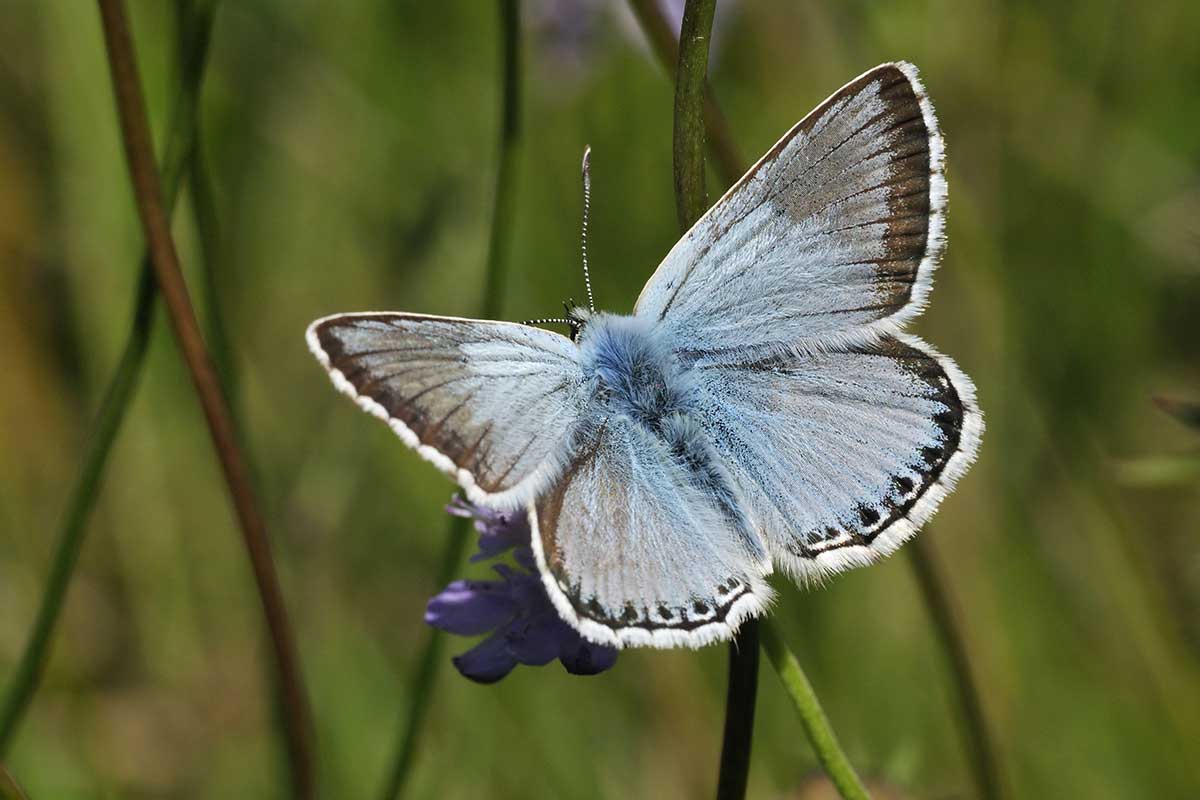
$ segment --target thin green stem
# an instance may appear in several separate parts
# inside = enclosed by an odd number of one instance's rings
[[[928,533],[909,543],[908,552],[911,565],[948,662],[958,692],[969,762],[978,795],[985,800],[998,800],[1003,796],[999,770],[981,701],[981,694],[975,684],[966,643],[956,622],[956,613],[944,581],[940,575],[934,550]]]
[[[818,758],[840,795],[847,800],[867,800],[869,795],[841,748],[816,695],[798,661],[788,648],[771,620],[765,620],[761,626],[761,643],[800,717],[801,722]]]
[[[516,170],[521,138],[521,73],[520,0],[499,0],[502,71],[501,121],[499,143],[499,165],[497,170],[486,269],[484,294],[480,306],[480,317],[495,318],[499,316],[507,280],[512,219],[515,208]],[[411,679],[408,706],[403,721],[397,748],[380,798],[387,800],[401,796],[408,778],[432,697],[444,645],[444,633],[431,629]],[[469,520],[455,516],[448,524],[447,538],[438,575],[437,589],[449,583],[462,560],[471,529]]]
[[[98,495],[109,453],[127,411],[141,373],[151,331],[156,293],[148,251],[142,258],[133,307],[132,323],[118,365],[103,397],[59,531],[58,543],[33,627],[0,712],[0,758],[7,752],[39,685],[50,651],[53,635],[85,537],[87,523]],[[213,3],[199,3],[185,16],[181,52],[181,83],[175,97],[162,164],[162,189],[168,215],[173,212],[184,168],[195,137],[198,97],[204,72],[213,19]]]
[[[239,409],[240,385],[235,354],[218,285],[218,272],[224,260],[224,248],[211,167],[208,161],[203,129],[198,126],[195,141],[188,163],[188,185],[200,251],[199,290],[205,312],[205,336],[222,391],[226,399],[237,438],[253,477],[259,477],[253,455],[249,449]]]
[[[704,164],[705,132],[703,109],[704,88],[706,83],[709,46],[715,9],[715,0],[689,0],[685,5],[681,27],[675,86],[673,143],[675,195],[680,227],[686,232],[707,209]]]
[[[723,113],[716,100],[711,84],[706,80],[704,90],[704,114],[709,149],[717,170],[728,183],[732,183],[744,173],[744,166]],[[664,5],[658,0],[630,0],[630,7],[647,37],[655,54],[667,75],[674,75],[678,61],[679,43],[669,21],[664,12]]]
[[[396,753],[380,796],[384,800],[391,800],[401,795],[415,756],[419,735],[431,704],[434,684],[442,657],[445,641],[443,632],[431,628],[427,633],[426,642],[411,678],[408,695],[409,700]],[[439,568],[437,588],[444,587],[451,581],[461,562],[468,541],[471,524],[468,518],[454,517],[449,524],[447,533],[448,537]]]
[[[228,490],[255,581],[274,658],[274,666],[282,701],[284,737],[287,744],[294,794],[305,799],[316,794],[311,723],[303,676],[267,533],[218,375],[206,348],[183,275],[163,201],[160,178],[154,160],[146,109],[125,7],[121,0],[99,0],[102,26],[125,153],[139,218],[148,246],[158,287],[205,418],[210,436]]]
[[[239,393],[236,366],[218,288],[217,270],[222,261],[223,250],[214,188],[205,150],[203,132],[197,129],[195,142],[188,165],[189,191],[195,218],[203,268],[200,272],[200,293],[206,312],[205,333],[217,372],[231,407],[236,408]]]

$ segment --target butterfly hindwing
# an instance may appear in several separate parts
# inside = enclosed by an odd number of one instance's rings
[[[818,577],[869,562],[896,549],[924,523],[974,459],[983,428],[972,383],[953,363],[912,336],[899,335],[843,351],[808,355],[783,354],[736,366],[697,364],[706,413],[700,415],[716,449],[722,453],[762,531],[775,563],[798,577]]]
[[[535,552],[545,585],[561,616],[590,640],[607,645],[698,646],[730,637],[741,620],[764,612],[772,594],[762,578],[770,569],[763,552],[747,542],[714,498],[716,492],[672,454],[662,438],[630,418],[617,416],[583,421],[572,437],[572,458],[559,480],[529,509]]]
[[[730,350],[785,348],[800,352],[865,341],[882,332],[895,332],[922,307],[942,245],[945,188],[942,141],[933,112],[913,66],[899,63],[877,66],[839,90],[793,128],[677,243],[642,291],[635,314],[660,321],[687,350],[713,355]]]
[[[518,324],[398,313],[341,314],[313,322],[308,331],[309,346],[327,369],[337,387],[354,398],[365,410],[387,421],[400,438],[457,481],[473,501],[517,509],[551,480],[559,469],[564,433],[583,405],[582,380],[575,344],[559,334]]]

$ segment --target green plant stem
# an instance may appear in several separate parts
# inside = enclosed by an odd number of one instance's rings
[[[217,267],[222,262],[223,250],[215,194],[201,130],[197,130],[196,140],[188,164],[188,183],[197,230],[203,268],[200,272],[200,292],[206,313],[205,333],[215,367],[231,408],[236,409],[239,392],[238,376],[231,343],[217,284]],[[234,423],[238,424],[238,415],[234,413]]]
[[[742,175],[745,170],[725,117],[717,102],[710,83],[706,79],[704,87],[704,115],[709,148],[718,171],[730,184]],[[630,6],[666,74],[673,77],[678,63],[679,44],[659,0],[630,0]]]
[[[154,160],[145,106],[125,9],[121,0],[98,0],[123,142],[138,212],[151,257],[157,283],[206,420],[215,451],[227,485],[254,576],[272,646],[283,706],[284,728],[295,795],[306,799],[315,795],[314,761],[308,705],[293,635],[271,553],[269,540],[218,376],[204,344],[183,276],[162,199],[160,180]]]
[[[211,170],[207,158],[202,127],[197,127],[195,142],[188,163],[188,185],[200,249],[199,290],[205,314],[205,336],[221,389],[229,409],[236,439],[247,463],[252,485],[261,487],[260,477],[248,443],[239,408],[240,395],[238,375],[232,339],[229,335],[218,286],[217,273],[225,258]],[[286,694],[274,671],[270,671],[267,677],[272,683],[275,717],[278,724],[287,725]]]
[[[841,748],[813,689],[795,656],[790,652],[772,621],[763,620],[760,633],[762,645],[800,717],[801,722],[818,758],[840,795],[847,800],[868,800],[867,792]]]
[[[983,708],[970,666],[968,650],[955,621],[956,615],[952,601],[939,574],[936,556],[927,532],[909,544],[907,552],[925,603],[944,651],[958,691],[969,761],[978,796],[984,800],[998,800],[1002,796],[1000,777]]]
[[[705,186],[705,131],[703,109],[704,88],[706,83],[709,45],[715,9],[715,0],[687,0],[682,19],[675,85],[673,143],[675,196],[680,227],[685,232],[708,208]]]
[[[748,645],[761,635],[762,644],[798,711],[806,733],[820,761],[841,795],[849,800],[869,797],[841,748],[797,659],[792,655],[769,620],[759,624],[745,623],[740,638],[750,640],[731,644],[725,735],[718,786],[718,798],[743,798],[748,779],[755,698],[758,650]],[[675,98],[674,156],[677,205],[681,228],[688,229],[708,207],[704,189],[704,117],[701,112],[707,65],[707,57],[715,0],[689,0],[685,7],[681,31]]]
[[[502,77],[501,121],[499,143],[499,165],[497,170],[486,269],[484,294],[480,306],[480,317],[495,318],[499,316],[507,280],[512,218],[515,207],[516,171],[521,139],[521,73],[520,0],[499,0]],[[411,679],[408,706],[403,721],[396,751],[380,798],[387,800],[401,796],[408,778],[432,697],[444,646],[444,633],[431,628]],[[447,538],[438,575],[437,590],[449,583],[462,560],[471,529],[470,520],[454,516],[448,524]]]
[[[205,312],[205,336],[222,391],[226,399],[237,439],[246,459],[252,478],[260,477],[251,451],[248,446],[239,408],[240,383],[233,343],[230,336],[218,285],[218,271],[224,259],[224,248],[211,169],[208,161],[202,128],[197,128],[195,141],[188,163],[188,186],[196,227],[200,253],[201,268],[198,272],[200,294]],[[254,480],[254,485],[261,485],[258,480]]]
[[[115,372],[105,391],[82,460],[82,466],[66,505],[50,572],[42,594],[35,622],[0,711],[0,758],[7,751],[39,685],[49,654],[53,636],[85,536],[87,523],[98,496],[107,459],[131,401],[143,366],[151,329],[156,291],[148,252],[142,256],[133,307],[132,323]],[[173,102],[170,125],[162,162],[162,189],[168,215],[173,212],[185,164],[195,139],[198,98],[208,51],[214,11],[213,3],[199,3],[185,16],[181,46],[181,82]]]

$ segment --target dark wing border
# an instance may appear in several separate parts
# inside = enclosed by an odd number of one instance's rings
[[[662,271],[682,247],[694,245],[690,240],[692,233],[732,196],[741,190],[764,166],[773,161],[797,134],[809,131],[828,109],[846,95],[855,94],[882,73],[891,70],[898,70],[910,86],[919,106],[924,126],[928,134],[929,202],[928,223],[923,252],[916,269],[907,300],[891,314],[866,324],[861,328],[875,334],[898,333],[908,321],[920,314],[926,306],[932,286],[934,272],[945,248],[945,216],[948,192],[945,174],[945,144],[933,107],[919,75],[919,70],[911,63],[900,61],[878,65],[839,88],[786,133],[720,198],[674,246],[645,284],[634,307],[634,315],[638,314],[649,289],[655,282],[668,279]],[[659,320],[666,317],[675,296],[686,281],[690,270],[680,276],[662,310],[656,313]]]
[[[632,604],[619,618],[606,614],[599,608],[589,611],[587,602],[564,586],[558,574],[560,570],[548,563],[537,502],[529,502],[527,511],[535,560],[546,591],[560,617],[589,641],[617,648],[632,647],[650,647],[662,649],[685,647],[696,649],[716,642],[731,640],[744,620],[766,615],[775,594],[765,580],[765,574],[741,580],[731,577],[717,587],[709,601],[687,608],[636,609]],[[596,458],[598,437],[590,448],[577,453],[560,478],[556,491],[541,499],[547,503],[547,513],[556,523],[561,514],[562,495],[572,476],[582,464]]]
[[[394,415],[379,401],[361,392],[333,362],[336,358],[322,337],[322,328],[333,322],[350,318],[401,318],[407,320],[424,320],[477,325],[482,324],[508,326],[568,340],[555,332],[511,322],[431,315],[403,312],[351,312],[331,315],[316,320],[309,325],[306,332],[306,341],[310,350],[327,372],[335,387],[353,400],[363,410],[386,423],[393,432],[409,447],[461,486],[472,502],[498,507],[520,509],[530,497],[542,491],[552,480],[557,471],[554,465],[543,464],[534,472],[513,486],[498,492],[490,492],[478,485],[474,473],[457,464],[451,456],[425,442],[401,419]]]
[[[789,559],[780,565],[797,577],[823,579],[841,571],[870,564],[892,553],[914,536],[936,512],[942,501],[976,460],[985,426],[982,412],[977,404],[975,385],[951,358],[943,355],[914,335],[896,334],[896,341],[919,352],[940,369],[912,365],[923,380],[935,382],[945,380],[957,396],[961,410],[961,419],[936,420],[945,430],[955,432],[957,437],[926,457],[927,481],[911,488],[911,495],[894,507],[887,517],[864,522],[864,531],[843,531],[816,546],[798,544],[788,550]]]

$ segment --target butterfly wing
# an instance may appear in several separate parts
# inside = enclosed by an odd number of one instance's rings
[[[460,483],[472,501],[498,507],[519,508],[553,479],[561,467],[561,444],[583,406],[582,379],[576,345],[557,333],[518,324],[398,313],[341,314],[312,323],[307,334],[309,347],[329,372],[335,385],[368,412],[386,421],[404,442]]]
[[[636,304],[635,314],[657,320],[692,350],[709,355],[748,348],[813,352],[834,345],[866,342],[882,333],[895,332],[922,308],[942,248],[946,186],[943,174],[943,144],[932,109],[912,64],[898,63],[878,66],[843,87],[795,126],[683,236],[647,283]]]
[[[818,577],[867,563],[896,549],[919,529],[974,460],[984,426],[972,383],[952,362],[912,336],[896,335],[840,352],[777,355],[744,365],[697,364],[704,412],[699,415],[714,446],[725,459],[761,529],[774,561],[796,577]]]
[[[557,482],[529,508],[535,553],[545,586],[561,616],[591,641],[614,646],[696,647],[731,636],[741,620],[764,612],[772,594],[762,577],[771,569],[763,554],[743,538],[714,498],[716,493],[670,453],[662,438],[629,418],[616,415],[582,423],[572,436],[572,459]]]

